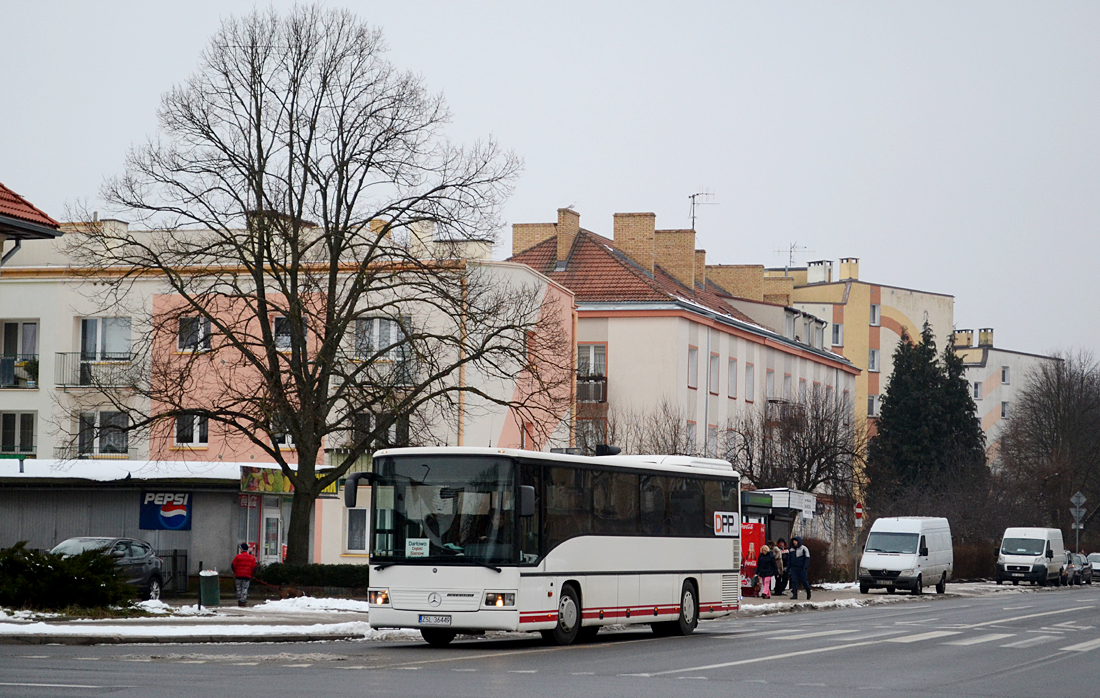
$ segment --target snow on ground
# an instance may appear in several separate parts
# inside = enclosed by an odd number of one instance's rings
[[[860,586],[855,582],[845,582],[841,583],[823,583],[817,586],[828,591],[851,590],[857,589]]]
[[[260,612],[356,612],[369,613],[369,605],[368,601],[339,598],[317,598],[304,596],[297,598],[291,598],[276,600],[268,600],[251,608],[255,611]]]
[[[54,624],[37,622],[25,624],[0,623],[0,635],[50,635],[63,636],[67,635],[92,637],[105,636],[162,636],[185,637],[190,635],[223,637],[231,636],[318,635],[362,635],[364,639],[373,639],[380,633],[371,629],[368,622],[353,622],[329,624],[294,625],[266,625],[246,624],[213,626],[209,625],[126,625]]]
[[[160,600],[146,600],[135,604],[136,607],[150,613],[159,614],[167,614],[172,613],[172,607]]]

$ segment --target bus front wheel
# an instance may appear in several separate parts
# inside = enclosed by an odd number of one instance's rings
[[[543,632],[544,637],[558,645],[570,645],[575,641],[580,631],[582,614],[578,595],[573,585],[565,585],[560,594],[557,625],[551,630]]]
[[[421,633],[424,640],[430,645],[436,647],[442,647],[447,645],[452,642],[456,635],[456,632],[447,630],[431,628],[422,628]]]

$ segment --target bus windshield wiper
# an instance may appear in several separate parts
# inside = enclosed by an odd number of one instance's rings
[[[374,571],[379,571],[391,566],[398,564],[397,562],[384,562],[378,564],[374,566]]]
[[[481,561],[471,557],[472,558],[463,558],[475,564],[488,568],[495,571],[500,574],[503,570],[499,567],[486,562]]]

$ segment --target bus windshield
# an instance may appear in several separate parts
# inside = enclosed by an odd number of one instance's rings
[[[393,563],[446,562],[456,564],[498,564],[515,562],[514,464],[510,459],[481,456],[432,455],[381,457],[374,462],[375,479],[372,487],[373,535],[371,555],[376,561]]]

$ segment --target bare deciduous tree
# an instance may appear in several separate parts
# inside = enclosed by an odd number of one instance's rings
[[[130,415],[130,432],[167,434],[177,418],[192,418],[266,453],[294,484],[287,562],[307,562],[309,520],[315,498],[375,445],[388,443],[456,409],[476,409],[471,403],[507,405],[536,426],[562,416],[568,404],[572,349],[560,329],[570,309],[544,303],[544,286],[513,281],[489,265],[463,261],[466,247],[492,245],[519,161],[490,141],[465,149],[453,146],[441,134],[449,116],[442,97],[428,94],[420,77],[399,71],[385,59],[381,33],[344,11],[300,6],[281,16],[271,11],[225,21],[203,53],[197,73],[162,97],[159,136],[130,152],[125,174],[106,183],[103,197],[125,217],[145,224],[146,232],[108,224],[89,224],[69,238],[68,254],[102,284],[101,307],[134,305],[134,365],[150,367],[126,380],[99,381],[102,395]],[[319,472],[324,448],[343,447],[333,469]],[[158,296],[138,299],[140,287],[151,279],[159,283]],[[518,391],[492,390],[520,376]]]

